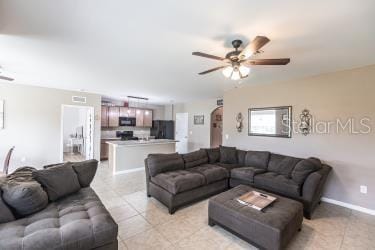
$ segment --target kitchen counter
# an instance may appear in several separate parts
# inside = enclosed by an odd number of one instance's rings
[[[144,161],[146,157],[150,154],[165,153],[176,153],[176,140],[160,139],[152,139],[147,141],[146,140],[122,141],[121,140],[113,141],[109,140],[105,142],[109,147],[108,163],[110,168],[112,168],[113,174],[117,174],[133,172],[138,171],[144,171]]]
[[[163,144],[167,144],[179,142],[175,140],[163,139],[153,139],[151,140],[139,140],[121,141],[108,141],[105,143],[112,145],[116,147],[129,146],[148,145]]]

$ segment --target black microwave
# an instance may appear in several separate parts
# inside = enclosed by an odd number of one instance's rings
[[[136,126],[136,118],[134,117],[119,117],[119,126]]]

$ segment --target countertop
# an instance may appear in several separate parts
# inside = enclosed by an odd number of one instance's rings
[[[179,141],[167,139],[152,139],[148,141],[143,140],[133,141],[106,141],[108,142],[105,142],[111,146],[119,147],[118,146],[122,147],[123,146],[132,146],[145,145],[149,145],[164,144],[175,143]]]

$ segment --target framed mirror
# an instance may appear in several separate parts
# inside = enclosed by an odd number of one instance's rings
[[[250,108],[249,111],[248,118],[249,129],[248,136],[262,136],[279,137],[290,138],[292,133],[292,120],[291,122],[292,114],[292,106],[282,106],[280,107],[256,108]]]

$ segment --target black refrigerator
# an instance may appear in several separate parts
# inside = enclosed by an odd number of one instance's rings
[[[174,121],[172,120],[154,120],[152,124],[154,124],[153,125],[151,129],[151,136],[155,136],[155,139],[174,139]]]

